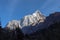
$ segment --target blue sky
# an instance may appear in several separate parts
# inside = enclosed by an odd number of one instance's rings
[[[40,10],[42,13],[43,14],[46,16],[47,16],[51,13],[58,11],[60,12],[60,0],[0,0],[0,15],[2,23],[3,28],[7,23],[8,21],[13,20],[19,20],[24,16],[30,14],[31,14],[37,10]]]

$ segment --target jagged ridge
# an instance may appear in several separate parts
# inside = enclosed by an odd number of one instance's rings
[[[17,27],[20,27],[21,29],[27,26],[27,27],[31,25],[34,26],[37,24],[41,23],[41,22],[44,22],[44,21],[46,17],[44,15],[42,15],[42,13],[38,10],[33,13],[32,15],[27,15],[23,17],[21,20],[13,20],[8,22],[7,27],[12,30],[17,28]],[[28,29],[22,30],[28,33],[27,31]],[[30,28],[30,27],[29,27]],[[29,29],[30,30],[30,29]],[[35,30],[35,29],[34,30]]]

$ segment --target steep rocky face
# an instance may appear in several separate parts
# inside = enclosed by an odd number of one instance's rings
[[[56,22],[60,22],[60,12],[57,12],[53,13],[46,17],[46,19],[44,23],[44,25],[49,26],[52,24],[54,24]]]
[[[17,28],[17,27],[20,27],[21,29],[23,29],[23,31],[24,31],[28,33],[27,30],[29,30],[30,31],[31,29],[30,28],[33,28],[35,30],[34,28],[36,27],[28,27],[28,26],[35,26],[35,25],[45,21],[44,21],[46,17],[44,15],[42,15],[42,13],[39,10],[36,11],[32,14],[31,15],[27,15],[22,18],[21,20],[13,20],[8,22],[7,27],[8,28],[12,30]],[[24,28],[24,27],[28,27],[28,28]],[[23,28],[24,28],[24,29]],[[24,30],[25,29],[25,30]]]

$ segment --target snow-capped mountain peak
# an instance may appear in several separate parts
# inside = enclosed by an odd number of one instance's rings
[[[20,23],[20,21],[16,20],[11,20],[13,21],[9,21],[9,24],[8,22],[7,27],[11,30],[15,29],[19,27],[21,28]]]
[[[44,14],[43,16],[42,13],[38,10],[33,13],[34,14],[24,16],[20,21],[16,20],[9,21],[7,25],[8,28],[11,29],[17,29],[15,28],[20,27],[21,29],[27,26],[27,27],[31,25],[34,26],[39,23],[42,22],[44,22],[45,18]],[[27,29],[26,30],[27,32]],[[24,29],[24,31],[25,31],[25,30]]]
[[[24,24],[23,26],[27,26],[38,23],[39,20],[42,20],[39,22],[43,22],[45,18],[41,13],[39,10],[35,11],[32,15],[28,15],[24,17],[23,25]]]
[[[40,11],[38,10],[37,10],[32,14],[35,15],[33,16],[42,15]]]

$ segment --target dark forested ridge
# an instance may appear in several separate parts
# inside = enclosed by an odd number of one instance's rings
[[[51,25],[49,25],[51,26],[45,29],[39,30],[38,30],[34,33],[29,35],[25,35],[24,37],[24,35],[18,27],[16,30],[12,31],[7,31],[0,27],[0,40],[60,40],[60,21],[59,23],[55,23]],[[15,34],[15,32],[16,32],[16,33]]]
[[[0,27],[0,40],[23,40],[24,36],[24,35],[20,29],[21,28],[16,28],[16,30],[6,30]]]
[[[28,35],[26,35],[26,38],[29,40],[60,40],[60,21],[59,23],[55,23],[51,25],[49,25],[51,26],[45,29],[39,30],[38,29],[35,33]]]
[[[47,28],[44,28],[44,29],[39,29],[39,30],[37,30],[36,32],[33,33],[28,35],[28,34],[24,35],[22,31],[19,27],[14,30],[10,30],[8,28],[6,29],[5,28],[2,28],[2,26],[0,25],[0,40],[60,40],[60,21],[59,20],[60,20],[60,12],[56,12],[55,14],[53,14],[47,17],[44,23],[46,23],[46,25],[50,24],[49,26],[47,26]],[[48,23],[47,22],[48,22]],[[53,22],[53,23],[52,23]],[[51,24],[50,24],[51,23]]]

